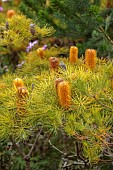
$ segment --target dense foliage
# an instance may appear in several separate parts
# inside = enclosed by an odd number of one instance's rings
[[[64,38],[65,37],[72,40],[71,41],[79,47],[80,55],[83,53],[86,48],[94,48],[98,51],[99,57],[112,57],[112,53],[113,53],[112,49],[113,43],[110,39],[110,37],[113,38],[113,34],[112,29],[113,22],[112,18],[113,18],[112,2],[107,0],[93,0],[95,1],[87,0],[81,0],[83,1],[75,0],[46,0],[48,1],[40,0],[38,4],[34,1],[30,0],[25,0],[27,1],[21,1],[20,8],[21,11],[27,16],[36,20],[36,22],[41,24],[42,25],[46,23],[53,26],[56,30],[56,36]]]

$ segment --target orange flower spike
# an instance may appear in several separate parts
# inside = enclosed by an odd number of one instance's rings
[[[7,18],[11,18],[16,14],[14,10],[10,9],[12,10],[8,10],[6,16],[7,14]]]
[[[16,90],[20,87],[23,87],[24,85],[24,84],[21,78],[15,78],[13,82],[14,86]]]
[[[57,72],[59,65],[59,59],[55,57],[51,57],[49,58],[50,68],[52,70],[56,70]]]
[[[70,49],[69,55],[69,59],[71,64],[75,64],[77,62],[78,56],[78,48],[75,46],[71,46]]]
[[[93,69],[95,68],[96,64],[96,60],[97,54],[96,50],[92,49],[86,49],[85,54],[85,63],[88,68]]]
[[[70,108],[69,107],[71,103],[71,93],[70,86],[69,82],[65,81],[63,81],[59,83],[58,86],[58,91],[59,103],[62,107],[66,108]]]
[[[38,57],[39,55],[42,60],[45,56],[45,50],[44,52],[43,48],[38,48],[37,51]]]

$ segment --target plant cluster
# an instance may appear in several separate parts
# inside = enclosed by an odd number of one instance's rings
[[[28,51],[34,46],[39,45],[41,38],[43,38],[51,35],[54,33],[54,29],[51,27],[47,27],[46,25],[42,28],[41,28],[37,25],[31,19],[27,19],[24,15],[16,15],[8,19],[7,17],[7,19],[5,23],[4,22],[0,24],[0,50],[1,48],[0,57],[0,61],[1,75],[5,70],[6,66],[10,66],[9,67],[8,69],[12,68],[12,70],[15,70],[16,66],[20,60],[21,57],[22,59],[23,53],[29,52]]]
[[[37,139],[42,131],[47,133],[46,138],[51,145],[66,157],[69,158],[68,155],[74,155],[73,158],[75,161],[72,165],[77,163],[79,157],[80,164],[84,166],[95,163],[97,164],[108,160],[112,162],[112,124],[113,118],[112,113],[113,109],[112,105],[113,101],[112,97],[113,93],[112,78],[113,72],[112,61],[107,61],[103,59],[98,59],[93,49],[85,53],[85,58],[77,59],[76,63],[71,63],[69,59],[63,58],[65,59],[59,58],[59,67],[56,69],[51,69],[50,62],[56,61],[53,56],[51,60],[47,57],[45,51],[45,58],[42,58],[38,55],[36,50],[26,56],[26,61],[23,68],[17,70],[15,74],[7,74],[3,76],[0,82],[0,87],[2,90],[0,93],[0,136],[1,140],[8,139],[12,142],[15,147],[18,148],[17,143],[28,139],[28,137],[34,133],[38,133]],[[58,148],[51,144],[51,134],[57,134],[59,130],[61,134],[65,133],[72,138],[73,146],[76,146],[65,152],[59,150]],[[31,152],[25,157],[23,157],[26,162],[26,168],[29,164],[29,154],[31,157]],[[60,64],[61,60],[65,65],[67,69],[63,69]],[[60,79],[56,87],[56,81],[59,77]],[[22,150],[18,152],[23,156]],[[65,168],[64,163],[61,168]],[[65,165],[69,166],[66,161]],[[36,143],[33,147],[37,147]],[[57,62],[54,62],[54,67],[55,65]],[[90,58],[90,63],[88,58],[88,57]],[[92,60],[92,56],[94,56]]]

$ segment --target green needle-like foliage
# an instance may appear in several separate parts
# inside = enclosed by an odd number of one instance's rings
[[[83,146],[82,154],[88,159],[90,163],[96,163],[101,160],[101,156],[105,148],[110,154],[112,152],[112,148],[107,140],[111,136],[112,132],[113,110],[113,88],[111,83],[111,79],[113,72],[113,65],[112,61],[106,61],[101,59],[97,59],[97,64],[95,70],[86,69],[83,59],[79,59],[76,65],[71,65],[67,59],[61,59],[67,64],[67,68],[64,72],[60,67],[58,72],[49,70],[49,62],[47,58],[43,59],[38,59],[34,57],[34,60],[32,60],[27,64],[19,71],[19,70],[14,74],[7,74],[2,77],[0,83],[0,87],[3,89],[0,92],[0,139],[3,140],[6,138],[12,138],[17,141],[25,139],[37,129],[39,125],[43,126],[50,133],[59,131],[63,132],[64,131],[73,138],[73,141],[79,141]],[[60,106],[54,82],[58,76],[69,82],[71,87],[71,106],[67,109]],[[13,81],[17,76],[23,79],[25,85],[29,92],[29,96],[26,101],[25,109],[22,114],[19,114],[17,108],[18,96],[13,85]],[[41,71],[36,73],[36,66],[33,62],[41,63],[40,68]],[[26,62],[29,58],[29,54],[26,58]],[[44,65],[47,67],[44,70]],[[29,70],[30,67],[30,74],[29,75]],[[29,66],[31,63],[32,67]]]

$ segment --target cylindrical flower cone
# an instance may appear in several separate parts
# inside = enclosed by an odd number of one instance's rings
[[[25,115],[26,109],[27,99],[29,95],[28,90],[27,91],[26,87],[19,87],[17,93],[17,113],[22,116],[23,115]]]
[[[59,59],[55,57],[50,57],[49,59],[50,69],[53,70],[57,71],[59,66]]]
[[[75,46],[71,46],[70,49],[69,55],[69,59],[71,64],[75,64],[77,62],[78,56],[78,48]]]
[[[45,52],[43,48],[38,48],[37,51],[38,57],[39,55],[41,59],[44,59],[45,55]]]
[[[19,87],[23,87],[24,85],[23,80],[20,78],[15,78],[13,82],[14,86],[14,87],[17,91]]]
[[[87,49],[85,52],[85,63],[88,68],[93,69],[95,68],[96,64],[96,60],[97,54],[96,50],[92,49]]]
[[[70,108],[69,107],[71,103],[71,93],[70,86],[69,82],[65,81],[63,81],[59,83],[58,86],[58,93],[59,103],[62,107],[66,108]]]
[[[7,18],[11,18],[16,14],[14,10],[10,9],[12,10],[8,10],[6,16],[7,14]]]

